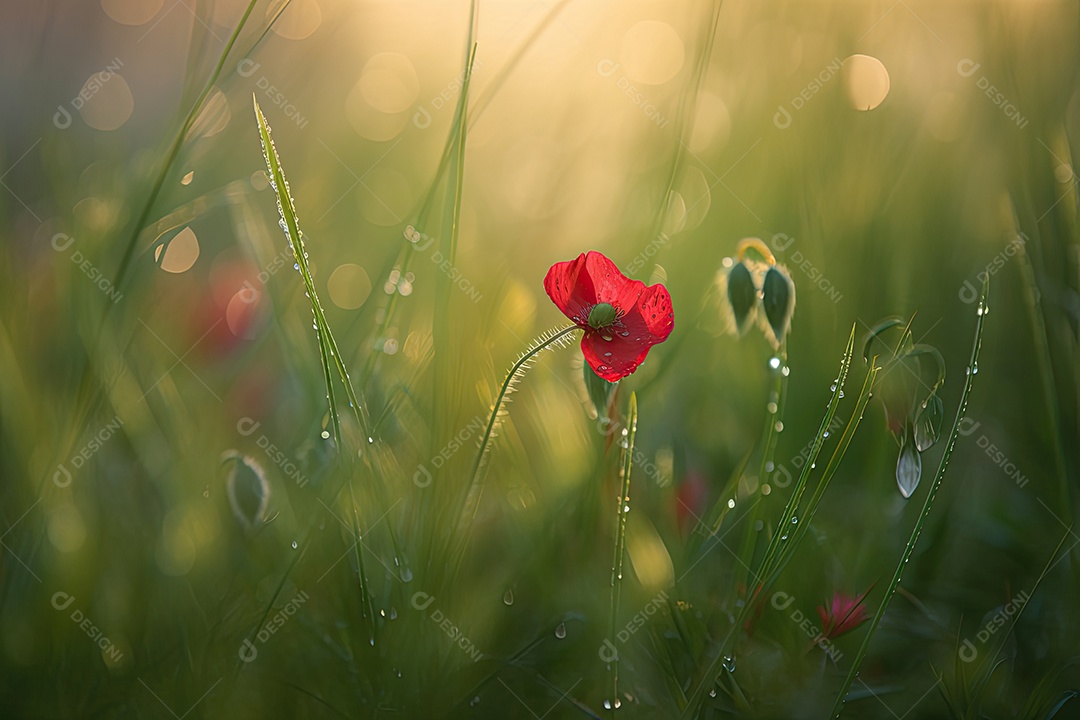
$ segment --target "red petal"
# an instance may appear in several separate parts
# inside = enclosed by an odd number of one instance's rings
[[[590,329],[584,335],[581,342],[583,356],[597,375],[610,382],[615,382],[632,373],[644,360],[652,343],[645,345],[630,338],[624,338],[612,330],[596,331]],[[613,338],[609,341],[602,338],[606,336]]]
[[[588,310],[598,302],[595,287],[586,267],[587,255],[583,254],[571,261],[555,263],[546,274],[544,281],[545,290],[556,306],[569,318],[579,325],[584,325],[588,316]]]

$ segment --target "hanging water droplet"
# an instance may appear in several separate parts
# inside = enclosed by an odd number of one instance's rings
[[[716,692],[715,688],[709,691],[709,697],[714,698],[716,697]]]
[[[736,664],[735,655],[729,656],[724,656],[723,663],[723,668],[729,672],[734,672]]]
[[[320,433],[320,435],[323,439],[327,439],[330,437],[330,433],[328,431],[324,430]]]
[[[293,542],[292,540],[291,546],[293,549],[297,549],[298,547],[298,543],[295,539]]]
[[[734,509],[735,505],[736,507],[736,502],[734,498],[732,498],[728,500],[727,504],[729,508],[730,509]]]
[[[558,638],[563,640],[566,636],[567,632],[566,628],[565,623],[561,623],[556,627],[554,635]]]
[[[845,394],[843,390],[841,389],[839,392],[839,398],[841,398],[841,399],[845,397]]]
[[[769,366],[774,369],[778,369],[781,364],[780,358],[774,356],[770,358],[768,362]]]
[[[512,589],[508,589],[504,594],[503,599],[504,604],[508,606],[512,605],[514,601],[514,597],[513,594]]]
[[[402,571],[400,575],[401,581],[405,583],[411,582],[413,578],[413,574],[410,568],[406,567]]]
[[[823,438],[828,438],[830,435],[829,431],[826,430],[823,434]]]
[[[788,377],[790,374],[790,367],[786,365],[781,369],[781,373],[784,377]]]
[[[778,433],[783,431],[784,427],[783,423],[781,421],[777,421],[774,426],[775,431]]]
[[[774,402],[769,402],[767,405],[767,412],[770,414],[774,414],[777,412],[778,408],[777,404]]]

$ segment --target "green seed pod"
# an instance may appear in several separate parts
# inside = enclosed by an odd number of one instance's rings
[[[782,344],[790,326],[790,321],[794,311],[795,303],[795,294],[794,285],[784,269],[779,266],[772,266],[766,271],[762,287],[763,298],[762,303],[767,321],[773,335],[776,347]]]
[[[740,261],[734,264],[728,275],[727,282],[727,298],[734,315],[737,330],[739,334],[743,333],[754,313],[758,298],[752,275],[746,264]]]
[[[608,326],[614,322],[617,317],[617,313],[614,307],[608,303],[599,303],[593,307],[588,316],[587,323],[592,328],[597,329]]]

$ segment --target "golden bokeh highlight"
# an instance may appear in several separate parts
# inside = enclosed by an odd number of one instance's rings
[[[160,267],[167,272],[177,274],[185,272],[194,265],[200,254],[200,248],[198,239],[191,227],[185,227],[168,242],[158,246],[155,251],[155,260],[159,261]]]
[[[357,86],[364,100],[373,108],[383,113],[394,114],[406,111],[414,106],[419,95],[419,80],[412,62],[404,55],[394,52],[382,52],[371,57],[364,66]]]
[[[88,126],[101,131],[113,131],[123,126],[132,115],[134,108],[134,99],[129,84],[118,72],[96,72],[88,78],[80,92],[80,97],[87,98],[79,109],[80,116]]]
[[[850,103],[857,110],[868,111],[878,107],[886,98],[890,89],[890,77],[883,63],[875,57],[861,54],[853,54],[842,62],[841,70]]]
[[[372,287],[370,279],[364,268],[359,265],[351,263],[346,263],[337,267],[331,274],[327,282],[328,292],[333,303],[341,309],[352,310],[360,308],[370,295]]]
[[[685,62],[685,50],[684,45],[676,30],[671,25],[659,21],[648,20],[638,22],[627,31],[622,40],[619,56],[622,71],[630,80],[644,84],[657,85],[665,83],[675,77]]]
[[[288,5],[274,23],[271,29],[274,33],[283,38],[293,40],[302,40],[307,38],[317,30],[322,22],[322,12],[317,0],[291,0]],[[275,16],[287,0],[279,0],[270,5],[267,9],[266,14],[267,20]]]
[[[125,25],[136,26],[145,24],[154,18],[164,5],[164,0],[101,0],[100,4],[105,13],[115,22]]]

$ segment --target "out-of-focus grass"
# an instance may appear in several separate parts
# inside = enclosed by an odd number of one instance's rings
[[[799,545],[759,607],[744,610],[748,580],[768,546],[822,417],[846,338],[888,315],[915,316],[916,340],[938,347],[946,361],[945,414],[957,411],[983,271],[994,274],[978,374],[941,492],[854,682],[843,717],[947,717],[964,683],[1002,657],[980,707],[988,717],[1043,717],[1076,684],[1077,511],[1080,288],[1076,183],[1080,9],[1070,2],[747,3],[695,4],[479,3],[474,17],[466,4],[255,3],[145,217],[142,212],[174,139],[248,6],[240,1],[182,5],[106,1],[12,8],[4,33],[0,224],[0,701],[12,716],[551,716],[609,715],[611,650],[619,652],[619,716],[675,717],[732,630],[719,684],[701,692],[700,716],[825,717],[838,694],[868,626],[809,650],[820,604],[839,591],[880,603],[932,481],[928,470],[910,502],[895,490],[896,449],[874,398]],[[515,395],[493,447],[459,571],[450,573],[460,504],[502,372],[539,333],[563,319],[541,291],[546,268],[590,248],[603,251],[632,277],[667,284],[676,306],[675,332],[619,390],[617,408],[637,391],[638,417],[616,634],[611,638],[611,569],[621,457],[610,426],[593,417],[576,347],[542,355]],[[776,379],[764,338],[720,334],[715,274],[743,236],[759,236],[788,267],[798,293],[769,476],[760,444]],[[280,232],[249,106],[253,92],[272,126],[302,219],[314,285],[370,424],[344,418],[336,440],[308,297]],[[266,516],[248,527],[230,502],[230,452],[249,457],[265,474]],[[137,239],[124,284],[113,287],[129,237]],[[875,65],[851,55],[875,57],[889,74],[885,99]],[[846,423],[858,394],[850,390],[837,412]],[[466,96],[463,71],[475,40],[476,55]],[[935,468],[943,442],[922,459]]]

